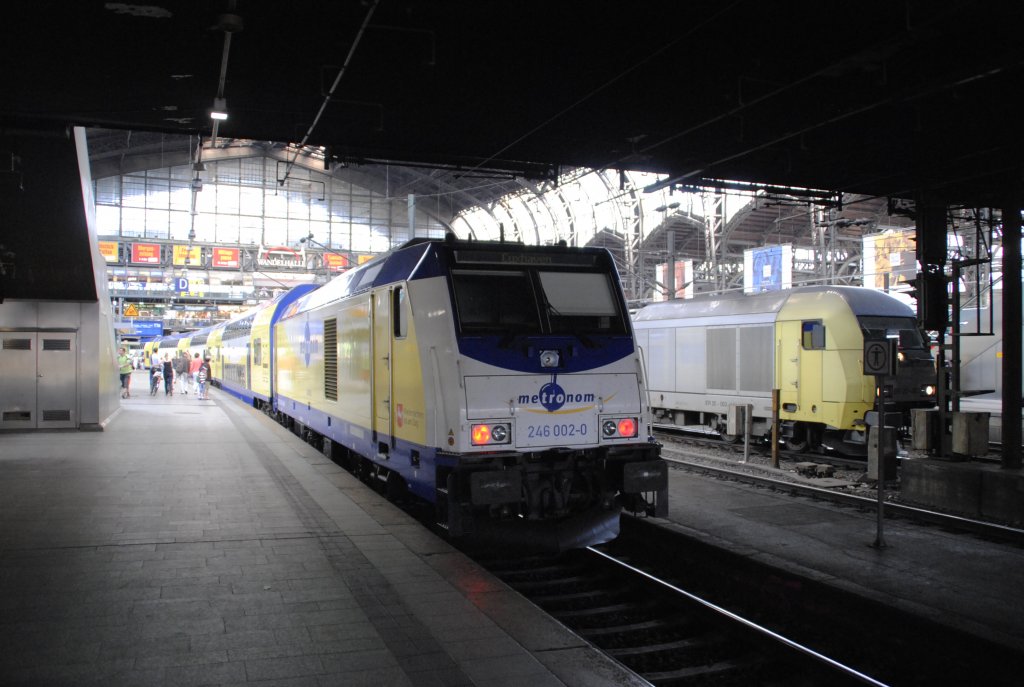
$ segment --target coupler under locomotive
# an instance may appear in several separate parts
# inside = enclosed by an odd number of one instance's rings
[[[653,445],[623,450],[580,451],[561,449],[532,453],[497,453],[468,458],[452,454],[437,454],[436,516],[438,524],[452,536],[471,536],[475,539],[554,550],[566,550],[609,541],[618,535],[620,510],[660,517],[667,515],[668,465],[658,456],[659,446]]]

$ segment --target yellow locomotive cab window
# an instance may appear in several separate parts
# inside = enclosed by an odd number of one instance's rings
[[[801,329],[801,339],[802,347],[806,350],[817,350],[825,348],[825,329],[823,324],[819,321],[803,321]]]

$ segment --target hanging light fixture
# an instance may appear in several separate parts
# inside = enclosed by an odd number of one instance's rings
[[[223,121],[228,119],[228,113],[226,107],[226,98],[215,98],[213,106],[210,112],[211,119],[219,121]]]

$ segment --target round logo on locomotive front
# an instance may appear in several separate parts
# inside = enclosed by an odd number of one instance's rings
[[[550,382],[541,387],[539,395],[541,405],[550,412],[554,412],[562,407],[566,400],[566,395],[564,389],[554,382]]]

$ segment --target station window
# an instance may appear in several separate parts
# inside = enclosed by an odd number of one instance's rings
[[[802,324],[802,342],[802,348],[806,350],[817,350],[825,348],[825,328],[821,321],[804,321]]]

